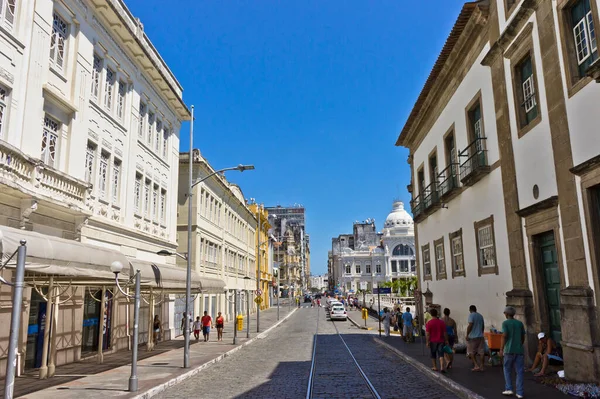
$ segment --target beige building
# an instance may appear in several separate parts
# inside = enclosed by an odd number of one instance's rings
[[[235,291],[242,291],[245,295],[238,301],[238,311],[245,315],[249,304],[251,313],[255,312],[254,295],[256,288],[256,238],[257,222],[255,215],[247,205],[241,189],[236,185],[227,181],[223,175],[215,174],[195,186],[192,193],[192,269],[202,277],[211,281],[211,286],[217,288],[207,292],[203,292],[195,298],[194,317],[206,311],[214,318],[221,311],[229,322],[235,319],[234,307]],[[181,152],[179,173],[178,232],[179,252],[187,252],[188,201],[187,190],[189,175],[189,154]],[[193,161],[193,171],[194,181],[216,172],[204,157],[195,149]],[[180,314],[185,304],[182,299],[175,314]],[[185,266],[184,259],[177,259],[178,265]]]
[[[123,281],[137,269],[141,271],[144,296],[150,305],[142,305],[140,324],[140,342],[146,342],[152,315],[159,314],[167,339],[173,334],[173,305],[170,293],[180,291],[185,273],[155,254],[160,249],[176,250],[176,210],[179,145],[178,132],[182,121],[189,119],[189,112],[182,99],[182,88],[145,34],[141,24],[120,0],[93,1],[89,0],[12,0],[0,2],[0,42],[3,49],[0,59],[0,247],[3,263],[12,255],[20,239],[27,239],[26,281],[19,346],[20,371],[41,368],[41,374],[52,376],[54,366],[129,347],[131,337],[133,309],[116,290],[110,264],[118,259],[124,266]],[[6,354],[12,305],[12,289],[0,284],[0,353]],[[8,282],[13,278],[14,258],[0,273]],[[5,357],[0,357],[0,374],[5,372]],[[199,289],[198,276],[194,276],[195,292]]]
[[[560,344],[564,353],[566,377],[573,380],[600,381],[600,265],[599,261],[600,235],[600,141],[597,136],[600,116],[596,109],[600,101],[600,66],[596,36],[600,4],[599,0],[482,0],[465,4],[396,143],[410,149],[412,207],[415,225],[418,267],[421,289],[430,288],[428,301],[451,308],[455,319],[464,327],[469,304],[476,304],[489,325],[500,328],[504,304],[514,305],[528,332],[528,355],[534,355],[538,332],[545,331]]]

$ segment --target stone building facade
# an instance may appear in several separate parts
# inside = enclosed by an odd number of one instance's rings
[[[375,220],[367,219],[366,221],[353,223],[353,234],[344,234],[332,239],[332,251],[334,275],[330,277],[335,283],[339,290],[348,294],[356,293],[359,289],[371,292],[378,284],[386,281],[386,258],[382,242],[383,234],[376,231]]]
[[[274,252],[275,261],[279,265],[281,292],[285,294],[290,291],[300,294],[309,287],[310,267],[310,245],[309,236],[306,232],[305,209],[302,205],[296,205],[291,207],[278,206],[265,208],[269,216],[269,222],[272,227],[271,233],[278,241],[282,243]]]
[[[399,279],[411,278],[416,276],[416,257],[414,239],[414,223],[412,218],[404,208],[404,204],[400,201],[394,201],[392,211],[387,217],[384,226],[382,239],[386,257],[385,268],[386,281],[393,281]]]
[[[256,308],[253,303],[257,272],[256,257],[256,243],[257,221],[253,212],[247,205],[241,189],[236,185],[227,181],[223,175],[216,174],[193,187],[192,196],[192,244],[191,253],[193,270],[201,276],[210,280],[211,286],[220,287],[198,295],[195,300],[194,315],[202,315],[206,310],[214,319],[219,311],[230,321],[235,319],[235,309],[236,292],[243,292],[244,297],[238,297],[238,311],[245,315],[249,304],[252,313]],[[187,191],[189,174],[189,153],[180,153],[180,174],[178,208],[178,239],[180,251],[187,251],[188,201]],[[193,169],[194,181],[216,172],[198,150],[194,150]],[[184,268],[186,261],[179,258],[177,262]]]
[[[180,124],[190,116],[182,98],[182,88],[143,31],[143,27],[121,0],[92,1],[88,0],[8,0],[0,3],[0,42],[3,49],[0,61],[0,246],[3,261],[8,258],[21,237],[28,241],[26,272],[28,287],[25,291],[19,350],[23,369],[40,368],[41,374],[51,376],[55,366],[87,357],[129,347],[133,313],[122,295],[118,296],[109,267],[113,260],[124,264],[123,278],[141,270],[144,293],[150,304],[141,306],[140,341],[147,342],[152,315],[159,314],[167,340],[174,332],[172,291],[186,274],[155,253],[162,249],[176,250],[176,215],[179,133]],[[7,352],[12,289],[3,284],[0,288],[0,346]],[[5,279],[11,281],[13,264],[1,272]],[[6,372],[0,360],[0,373]],[[49,348],[47,357],[42,348]]]
[[[475,301],[490,324],[500,325],[504,303],[514,305],[527,328],[529,356],[535,352],[536,334],[542,330],[551,335],[563,347],[566,377],[573,380],[600,381],[599,263],[600,199],[600,143],[595,134],[600,115],[594,108],[600,101],[600,68],[595,27],[599,26],[599,0],[488,0],[466,3],[396,143],[408,147],[410,152],[412,204],[418,249],[417,256],[421,285],[429,284],[435,302],[452,308],[456,319],[463,322],[469,305]]]

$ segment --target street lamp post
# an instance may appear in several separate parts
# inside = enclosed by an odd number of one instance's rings
[[[8,354],[6,367],[6,371],[4,397],[8,399],[12,399],[14,390],[14,382],[16,371],[16,365],[17,349],[19,337],[22,298],[23,296],[26,252],[27,249],[25,240],[21,240],[20,245],[17,250],[17,265],[15,273],[15,283],[10,283],[0,277],[0,281],[5,284],[14,286],[13,299],[13,304],[11,318]],[[15,254],[14,254],[6,261],[5,265],[10,261]]]
[[[138,343],[139,315],[141,290],[140,275],[140,271],[138,269],[134,275],[135,281],[134,308],[134,322],[133,333],[132,356],[131,372],[129,380],[129,392],[136,392],[138,389],[137,364],[138,352]],[[119,273],[122,271],[123,267],[122,263],[118,261],[114,261],[110,266],[111,270],[115,275],[115,283],[120,292],[127,297],[131,298],[132,296],[124,292],[119,283],[118,278]]]
[[[193,181],[193,136],[194,114],[194,107],[192,104],[191,109],[190,136],[189,161],[188,201],[188,224],[187,228],[188,238],[187,242],[188,246],[188,251],[183,258],[187,261],[186,274],[186,292],[185,309],[186,317],[190,316],[189,302],[191,295],[191,263],[192,233],[192,191],[195,186],[213,176],[220,173],[231,170],[236,170],[242,172],[246,170],[253,170],[256,168],[252,165],[239,165],[235,167],[224,168],[213,172],[202,178]],[[184,368],[189,368],[190,340],[190,332],[188,327],[184,331]],[[157,253],[160,255],[173,255],[168,251],[164,250]]]

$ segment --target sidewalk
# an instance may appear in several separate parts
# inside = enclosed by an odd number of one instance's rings
[[[131,368],[131,351],[125,351],[104,355],[104,364],[98,364],[96,360],[88,360],[57,367],[55,377],[45,380],[39,380],[37,372],[27,374],[15,380],[14,397],[36,399],[61,397],[61,399],[100,398],[116,397],[121,398],[149,397],[197,373],[202,369],[220,360],[229,354],[254,341],[256,337],[277,326],[294,313],[296,307],[283,306],[280,302],[280,322],[277,321],[277,307],[260,312],[260,320],[261,334],[256,334],[256,315],[251,315],[250,332],[250,339],[246,338],[246,318],[244,322],[244,331],[238,331],[238,344],[233,346],[233,323],[226,323],[222,342],[216,342],[216,329],[211,331],[211,341],[207,343],[192,339],[190,350],[190,368],[186,369],[182,368],[184,339],[180,336],[175,340],[159,343],[153,352],[147,352],[144,344],[139,347],[138,370],[137,368],[139,391],[134,393],[127,392]]]
[[[471,372],[472,362],[466,358],[466,354],[455,354],[454,358],[453,367],[445,376],[431,370],[431,362],[428,348],[417,337],[415,342],[407,344],[400,337],[394,336],[387,337],[383,336],[380,341],[390,346],[411,359],[405,359],[414,365],[422,365],[419,369],[437,379],[447,377],[459,388],[463,387],[484,398],[494,399],[505,398],[501,393],[504,389],[504,381],[503,370],[502,366],[486,367],[485,372]],[[565,399],[569,397],[553,387],[537,382],[532,373],[525,372],[524,395],[527,399]],[[466,397],[474,397],[466,392]],[[513,387],[516,387],[513,379]]]

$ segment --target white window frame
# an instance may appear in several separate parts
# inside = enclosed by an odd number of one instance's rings
[[[346,274],[352,274],[352,268],[351,270],[352,266],[350,265],[345,265],[345,270]]]
[[[53,15],[53,19],[50,49],[50,59],[51,65],[61,71],[64,71],[67,54],[68,39],[70,32],[70,24],[58,13],[54,10]]]
[[[371,272],[371,266],[372,265],[368,264],[365,266],[365,270],[367,274],[370,274]]]
[[[8,96],[9,90],[2,86],[0,86],[0,139],[5,138],[4,130],[7,125],[7,120],[6,116],[8,112],[7,104],[9,103]]]
[[[151,199],[150,201],[152,185],[150,180],[146,179],[144,183],[144,216],[148,219],[150,216],[151,208],[150,210],[151,204]]]
[[[111,159],[110,153],[104,150],[100,150],[100,157],[98,173],[98,194],[100,198],[106,199],[107,195],[109,167],[110,157]]]
[[[527,113],[534,109],[537,104],[535,96],[535,88],[533,78],[533,73],[522,83],[522,87],[524,103],[525,112]]]
[[[444,249],[444,245],[445,244],[441,243],[435,246],[436,260],[437,273],[442,275],[445,274],[445,266]]]
[[[122,165],[122,161],[119,159],[113,158],[112,177],[112,198],[113,204],[118,204],[120,197],[121,172]]]
[[[361,264],[355,264],[355,270],[356,274],[361,274]]]
[[[134,191],[134,211],[137,215],[142,213],[140,207],[141,207],[142,193],[142,184],[143,178],[142,174],[136,173]]]
[[[597,48],[597,39],[595,35],[595,27],[593,21],[593,13],[590,11],[572,27],[572,31],[578,65],[580,65],[588,59]]]
[[[460,272],[464,271],[464,262],[462,244],[462,236],[457,236],[452,238],[451,242],[452,258],[453,258],[452,263],[453,270],[456,272]],[[459,252],[456,252],[458,248]]]
[[[0,0],[1,5],[0,10],[0,19],[4,27],[10,31],[12,31],[15,21],[16,16],[17,0]]]
[[[423,270],[424,276],[431,276],[432,274],[431,267],[430,248],[425,249],[421,252],[423,252]]]
[[[158,201],[159,203],[159,188],[157,184],[153,185],[152,196],[152,212],[151,219],[157,223],[159,215],[158,214],[159,206]]]
[[[381,269],[381,264],[376,264],[376,272],[377,274],[381,274],[382,270]]]
[[[161,203],[160,216],[160,220],[161,224],[165,225],[166,223],[166,209],[167,193],[165,189],[161,189],[161,197],[160,201]]]
[[[101,83],[103,66],[104,62],[102,58],[95,53],[94,52],[93,59],[92,71],[91,82],[91,97],[97,101],[100,95],[100,85]]]
[[[114,99],[114,94],[115,84],[117,77],[116,71],[109,67],[105,67],[105,74],[104,97],[104,106],[108,112],[112,111]]]
[[[168,148],[170,132],[166,125],[163,131],[163,146],[162,155],[165,161],[168,154]]]
[[[43,124],[41,159],[44,163],[53,167],[57,167],[59,152],[60,139],[62,128],[62,123],[56,119],[45,113]],[[50,144],[54,139],[54,151],[52,152]]]
[[[496,267],[495,260],[495,248],[493,236],[493,229],[491,223],[486,225],[478,228],[477,232],[478,236],[478,254],[480,261],[481,268],[492,268]]]
[[[154,142],[155,140],[155,152],[158,154],[160,150],[160,145],[162,137],[163,124],[162,120],[161,120],[157,118],[156,123],[156,132]]]
[[[118,89],[117,112],[117,117],[121,120],[125,119],[124,118],[124,114],[126,101],[127,87],[127,83],[121,79],[119,79],[118,82]]]
[[[95,157],[97,149],[97,145],[90,141],[89,140],[86,148],[85,169],[85,174],[84,178],[87,183],[92,183],[93,175],[94,177]]]
[[[142,102],[140,102],[139,109],[139,119],[138,134],[138,138],[142,139],[144,135],[145,130],[146,118],[148,110],[146,104]]]
[[[154,130],[154,127],[156,119],[156,115],[154,112],[150,111],[148,112],[147,123],[147,145],[151,148]]]

